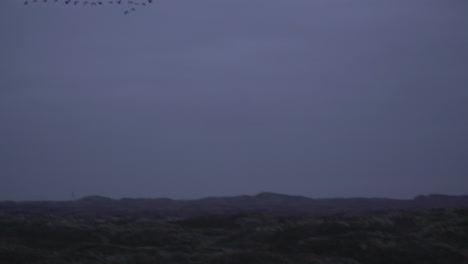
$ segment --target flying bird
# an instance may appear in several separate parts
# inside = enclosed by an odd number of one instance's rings
[[[74,6],[80,5],[87,6],[85,5],[95,6],[100,5],[104,6],[107,4],[116,4],[123,5],[127,4],[132,6],[130,6],[124,10],[124,15],[127,15],[131,13],[136,11],[138,7],[136,6],[147,6],[153,2],[153,0],[123,0],[123,4],[121,0],[66,0],[19,0],[25,5],[29,5],[33,3],[46,3],[59,2],[64,3],[68,5],[76,5]]]

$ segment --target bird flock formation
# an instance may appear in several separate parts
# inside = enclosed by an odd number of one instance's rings
[[[136,11],[138,7],[144,7],[153,3],[153,0],[144,0],[140,1],[132,0],[25,0],[24,5],[40,3],[47,3],[49,2],[54,3],[58,3],[62,2],[68,5],[74,5],[93,6],[114,5],[127,7],[126,8],[123,13],[126,15],[130,14],[132,12]]]

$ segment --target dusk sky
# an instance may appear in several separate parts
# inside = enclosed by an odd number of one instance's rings
[[[468,0],[158,0],[127,15],[116,5],[92,6],[67,6],[63,1],[23,5],[23,0],[0,0],[0,200],[63,200],[95,194],[113,197],[167,197],[180,199],[247,194],[265,191],[314,197],[379,197],[406,198],[429,193],[468,194]]]

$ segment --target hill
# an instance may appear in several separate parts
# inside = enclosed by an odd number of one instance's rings
[[[10,202],[0,202],[0,212],[19,212],[39,213],[44,212],[90,214],[127,214],[167,217],[183,217],[210,214],[229,214],[245,212],[265,212],[298,215],[321,215],[341,213],[365,213],[386,210],[420,210],[450,207],[468,207],[468,195],[461,196],[435,195],[418,196],[410,200],[405,200],[381,198],[344,198],[314,199],[307,197],[264,192],[251,196],[247,195],[227,197],[211,197],[193,200],[175,200],[166,198],[144,199],[133,198],[113,199],[101,196],[89,196],[73,201],[62,201],[54,202],[48,201]]]

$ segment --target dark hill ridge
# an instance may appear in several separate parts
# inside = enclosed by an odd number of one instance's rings
[[[418,196],[411,200],[405,200],[381,198],[338,198],[314,199],[302,196],[296,196],[264,192],[253,196],[246,195],[227,197],[211,197],[194,200],[176,200],[165,198],[130,198],[116,199],[100,196],[89,196],[73,201],[52,201],[0,202],[0,212],[23,212],[38,213],[49,212],[60,213],[99,214],[108,213],[121,215],[126,214],[161,216],[189,216],[207,214],[227,214],[254,211],[261,212],[296,214],[308,214],[359,213],[386,210],[418,210],[449,207],[468,207],[468,195],[457,196],[445,195],[432,195]]]

